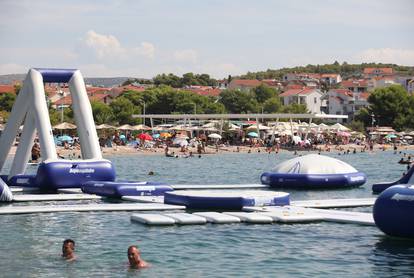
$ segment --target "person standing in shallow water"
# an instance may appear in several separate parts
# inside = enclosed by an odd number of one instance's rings
[[[129,246],[127,253],[128,254],[129,266],[132,268],[140,269],[142,268],[146,268],[150,267],[150,264],[143,260],[141,257],[140,251],[136,245],[131,245],[133,246]]]
[[[72,261],[76,260],[76,256],[74,252],[75,248],[75,242],[71,239],[65,239],[62,246],[62,257],[67,261]]]

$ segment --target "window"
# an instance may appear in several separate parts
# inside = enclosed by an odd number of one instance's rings
[[[314,97],[314,104],[318,103],[317,102],[317,97]]]

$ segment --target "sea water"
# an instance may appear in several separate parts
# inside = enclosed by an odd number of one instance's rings
[[[402,277],[414,276],[414,241],[395,239],[386,236],[374,226],[329,223],[253,225],[245,224],[152,227],[130,222],[131,212],[97,212],[85,213],[73,212],[0,216],[0,277],[202,277]],[[293,157],[292,153],[277,154],[255,153],[247,154],[231,153],[189,158],[167,158],[163,156],[121,155],[106,157],[114,162],[119,180],[143,181],[148,180],[177,184],[231,184],[258,183],[260,174],[280,162]],[[300,190],[283,190],[291,193],[291,200],[338,198],[355,198],[372,197],[371,186],[375,182],[397,180],[407,166],[396,164],[401,156],[390,151],[385,152],[348,154],[339,156],[336,152],[328,154],[347,162],[368,175],[368,181],[363,187],[351,189],[306,191]],[[129,270],[127,266],[127,247],[133,244],[139,245],[144,259],[151,263],[152,268],[140,270]],[[62,241],[67,238],[75,239],[78,261],[66,262],[60,258]],[[66,204],[89,203],[95,201],[68,201],[64,202],[41,202],[40,204]],[[371,207],[356,210],[370,211]],[[147,175],[152,170],[155,175]]]

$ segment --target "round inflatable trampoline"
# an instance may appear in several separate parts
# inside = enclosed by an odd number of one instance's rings
[[[388,188],[379,195],[374,205],[373,214],[375,222],[378,228],[386,234],[392,236],[414,238],[414,185],[396,185]]]
[[[83,184],[82,189],[84,193],[94,194],[107,197],[120,198],[123,196],[163,196],[165,192],[172,191],[173,189],[172,187],[165,184],[154,182],[125,182],[119,181],[115,182],[95,181],[90,181]]]
[[[274,168],[271,172],[266,172],[261,175],[261,183],[274,187],[283,187],[306,188],[312,189],[315,188],[334,188],[360,186],[366,182],[366,176],[364,173],[357,171],[354,167],[340,160],[326,156],[315,154],[310,154],[303,156],[294,158],[281,163]]]
[[[216,209],[239,210],[246,206],[282,206],[290,204],[290,200],[289,193],[282,192],[262,191],[224,191],[190,190],[188,191],[182,191],[166,192],[164,196],[164,203],[168,204],[183,205],[188,208],[197,209]]]

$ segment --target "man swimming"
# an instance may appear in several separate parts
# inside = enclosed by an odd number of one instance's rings
[[[131,268],[138,268],[136,269],[146,268],[150,266],[150,264],[145,261],[141,258],[140,252],[137,246],[135,245],[131,245],[133,246],[129,246],[128,251],[127,251],[129,263]]]
[[[75,242],[71,239],[65,239],[62,246],[62,256],[65,260],[69,261],[73,261],[76,260],[76,257],[74,252],[75,248]]]

